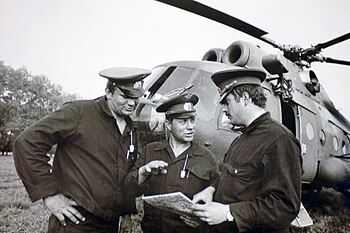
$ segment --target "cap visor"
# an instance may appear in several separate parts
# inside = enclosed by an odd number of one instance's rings
[[[185,119],[193,117],[197,116],[196,115],[195,111],[191,112],[176,113],[168,115],[168,117],[172,118]]]
[[[122,87],[118,87],[124,94],[125,95],[128,97],[135,98],[139,98],[143,95],[143,91],[139,89],[131,88]]]
[[[222,104],[223,104],[224,101],[228,94],[228,92],[225,92],[221,97],[220,95],[219,103]]]

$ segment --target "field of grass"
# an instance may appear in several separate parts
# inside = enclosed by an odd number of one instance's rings
[[[49,213],[42,202],[31,203],[23,186],[16,173],[13,162],[12,156],[0,156],[0,232],[26,232],[35,233],[46,232]],[[295,233],[309,233],[324,232],[345,233],[350,232],[350,201],[344,197],[341,193],[337,192],[332,189],[323,189],[320,193],[303,195],[303,202],[310,215],[314,222],[313,226],[305,228],[295,228],[290,227],[290,232]],[[141,233],[138,222],[142,219],[139,215],[133,217],[133,233]]]
[[[47,232],[47,224],[49,213],[42,202],[43,201],[32,204],[28,197],[23,185],[16,173],[12,156],[0,156],[0,232],[30,232],[34,233],[39,232]]]

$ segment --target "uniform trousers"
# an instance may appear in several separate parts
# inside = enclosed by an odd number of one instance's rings
[[[80,223],[76,224],[67,218],[65,218],[66,226],[63,226],[55,215],[51,215],[49,219],[49,224],[48,233],[90,233],[88,232],[97,233],[117,233],[118,231],[119,217],[112,221],[107,221],[91,213],[80,207],[77,207],[78,211],[85,217],[85,221],[80,221]]]

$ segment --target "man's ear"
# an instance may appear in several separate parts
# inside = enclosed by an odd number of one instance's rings
[[[106,89],[105,87],[105,92],[107,99],[111,99],[112,95],[112,94],[107,87]]]
[[[170,133],[171,131],[171,120],[165,120],[165,126]]]
[[[251,98],[248,92],[243,92],[242,97],[242,98],[244,102],[245,107],[246,106],[250,103],[252,102]]]

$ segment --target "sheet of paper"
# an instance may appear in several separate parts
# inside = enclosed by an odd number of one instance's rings
[[[157,208],[174,213],[180,215],[189,216],[193,216],[190,207],[193,203],[189,198],[182,193],[180,192],[174,192],[176,193],[171,193],[158,195],[146,196],[142,197],[143,200],[149,204]]]
[[[313,225],[313,221],[312,220],[302,203],[301,202],[300,210],[298,215],[291,224],[291,225],[299,227],[305,227]]]

